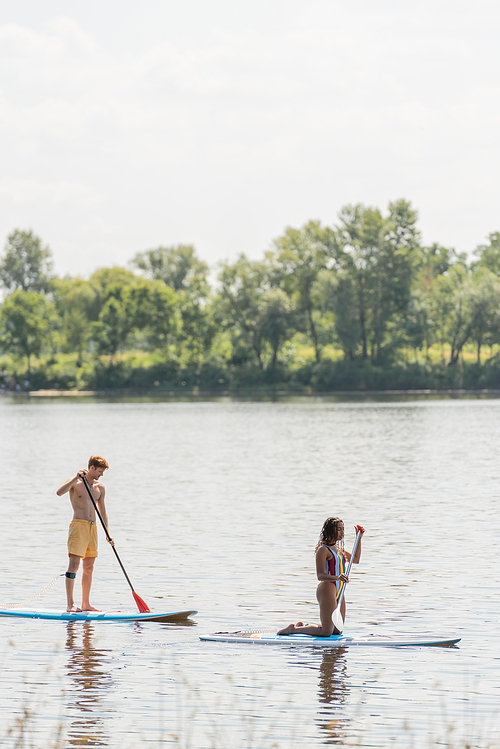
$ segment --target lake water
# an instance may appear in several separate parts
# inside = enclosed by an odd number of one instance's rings
[[[123,402],[16,399],[0,398],[0,441],[2,460],[2,504],[1,607],[30,599],[66,568],[66,535],[71,516],[68,496],[58,498],[54,490],[83,466],[91,453],[104,454],[111,466],[105,477],[109,523],[121,558],[138,594],[155,610],[198,609],[191,625],[72,623],[9,619],[0,620],[0,747],[181,747],[187,749],[320,747],[325,744],[368,747],[493,746],[500,728],[500,639],[499,490],[500,400],[438,400],[338,402],[321,399],[298,399],[292,402]],[[318,621],[313,551],[322,523],[331,514],[346,521],[346,549],[352,547],[356,522],[366,527],[361,564],[352,568],[346,632],[457,634],[463,640],[454,648],[347,648],[339,650],[201,643],[199,634],[225,630],[277,628],[295,620]],[[92,602],[106,609],[137,610],[129,588],[101,531]],[[36,604],[41,608],[64,608],[64,577]]]

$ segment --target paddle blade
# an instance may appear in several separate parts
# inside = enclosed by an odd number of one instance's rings
[[[149,608],[142,598],[134,591],[133,592],[133,596],[135,600],[138,607],[139,612],[144,613],[150,613],[150,609]]]
[[[335,627],[341,634],[344,627],[344,623],[340,608],[341,608],[339,604],[334,611],[332,615],[332,620]]]

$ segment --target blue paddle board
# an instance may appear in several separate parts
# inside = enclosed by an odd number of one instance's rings
[[[344,634],[331,636],[327,638],[301,634],[279,635],[275,632],[242,632],[226,633],[222,632],[209,635],[200,636],[200,640],[225,643],[264,644],[268,645],[322,647],[337,648],[347,646],[382,646],[397,647],[420,646],[451,646],[459,642],[461,638],[453,636],[440,637],[429,635],[404,635],[396,633],[389,635],[378,635],[366,634],[352,635]]]
[[[123,622],[151,621],[158,622],[173,622],[182,621],[198,612],[194,610],[159,613],[154,612],[146,613],[134,613],[118,611],[83,612],[69,613],[65,611],[47,610],[36,611],[18,608],[20,609],[0,609],[0,616],[50,620],[75,621]]]

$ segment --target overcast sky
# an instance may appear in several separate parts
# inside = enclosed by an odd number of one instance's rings
[[[32,229],[53,249],[56,273],[87,276],[98,267],[127,263],[136,252],[163,245],[191,242],[210,265],[243,252],[258,259],[286,226],[299,227],[312,218],[333,225],[343,204],[360,202],[385,209],[390,199],[407,198],[418,210],[425,243],[436,241],[469,252],[500,227],[500,4],[495,0],[207,0],[19,0],[2,6],[0,29],[0,249],[13,228]]]

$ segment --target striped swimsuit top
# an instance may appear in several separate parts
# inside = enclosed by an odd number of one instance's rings
[[[346,568],[346,559],[343,553],[338,554],[335,550],[325,544],[325,545],[333,555],[331,559],[326,561],[325,569],[325,573],[336,576],[338,576],[344,573]],[[338,598],[345,584],[343,581],[334,581],[337,588],[336,597]]]

